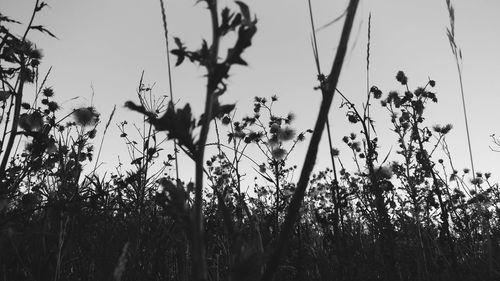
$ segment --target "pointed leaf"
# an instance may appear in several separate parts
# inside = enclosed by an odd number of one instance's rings
[[[37,12],[41,10],[46,6],[47,6],[47,3],[43,2],[41,2],[35,9],[36,13]]]
[[[180,39],[181,38],[175,37],[174,38],[175,44],[177,45],[179,49],[184,49],[184,46]]]
[[[185,58],[185,54],[184,51],[177,49],[173,50],[172,49],[171,53],[177,56],[177,60],[175,66],[179,66],[183,62]]]
[[[8,18],[10,17],[4,16],[1,12],[0,14],[0,22],[8,22],[12,23],[21,24],[21,22]]]
[[[40,25],[36,26],[30,26],[30,29],[34,29],[39,31],[43,33],[46,33],[50,36],[54,38],[58,39],[55,35],[44,27]]]
[[[248,6],[244,3],[240,1],[235,1],[235,2],[239,7],[243,16],[245,21],[250,22],[251,22],[251,18],[250,13]]]

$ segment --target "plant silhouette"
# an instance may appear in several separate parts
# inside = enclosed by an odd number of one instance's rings
[[[85,105],[63,112],[55,88],[47,86],[51,70],[41,76],[42,52],[29,38],[33,31],[56,39],[48,27],[33,24],[36,16],[44,11],[46,3],[37,0],[23,34],[15,35],[9,27],[23,24],[0,13],[0,275],[3,280],[238,280],[415,280],[498,280],[500,275],[500,192],[490,173],[456,167],[448,142],[453,126],[447,123],[436,125],[429,120],[428,107],[438,106],[437,82],[430,79],[417,88],[403,70],[393,74],[395,91],[373,85],[368,74],[363,103],[357,104],[351,93],[340,90],[339,81],[359,0],[350,0],[344,13],[323,27],[343,21],[342,31],[330,73],[322,74],[312,4],[309,0],[314,60],[321,99],[313,129],[294,128],[297,115],[280,113],[275,105],[284,101],[275,96],[255,96],[249,103],[249,114],[236,116],[236,103],[222,103],[220,96],[231,93],[231,74],[234,67],[247,66],[245,56],[252,46],[258,23],[246,2],[236,1],[221,9],[217,0],[198,0],[197,4],[209,11],[213,37],[202,41],[199,49],[191,49],[181,38],[173,37],[174,49],[170,50],[164,1],[160,1],[167,47],[177,66],[192,63],[204,69],[206,81],[204,112],[194,113],[188,101],[175,102],[155,95],[155,86],[149,86],[142,72],[137,89],[137,100],[125,102],[126,110],[142,117],[139,125],[128,120],[114,123],[115,107],[105,123],[94,105]],[[109,128],[115,123],[128,156],[120,158],[114,170],[102,171],[100,157]],[[338,138],[328,116],[335,95],[339,96],[342,121],[351,126],[353,132]],[[326,126],[331,167],[314,169],[317,153],[324,153],[319,145]],[[454,57],[461,62],[461,53],[454,40],[454,7],[446,0],[451,25],[448,35]],[[187,164],[177,158],[186,156],[195,166],[193,181],[184,181],[178,174]],[[368,21],[367,68],[370,72],[370,58],[377,55],[371,47],[371,14]],[[297,147],[308,145],[302,165],[295,163]],[[500,141],[492,134],[492,150],[499,146]],[[223,51],[221,45],[223,38],[232,43]],[[381,134],[382,126],[391,128],[392,134]],[[377,111],[387,115],[385,119],[375,118]],[[165,144],[174,143],[173,152]]]

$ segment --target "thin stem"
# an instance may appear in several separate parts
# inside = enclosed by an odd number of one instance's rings
[[[93,170],[92,173],[95,173],[98,167],[98,164],[102,149],[105,137],[105,136],[110,125],[111,120],[112,120],[116,110],[116,105],[115,105],[106,124],[103,134],[100,144],[97,156],[95,162],[96,160],[95,165]]]
[[[168,32],[165,6],[163,0],[160,0],[160,2],[162,13],[162,17],[164,30],[164,34],[167,54],[166,53],[167,60],[168,74],[169,88],[169,92],[172,104],[175,106],[174,101],[173,89],[172,84],[171,70],[170,53],[168,37]],[[178,154],[177,141],[174,137],[174,156],[176,176],[176,180],[178,183],[179,179],[179,175]]]
[[[366,70],[367,72],[366,77],[367,97],[367,103],[365,109],[365,113],[366,117],[370,118],[370,105],[369,101],[370,97],[370,56],[371,38],[371,13],[369,14],[368,25],[367,54],[366,59],[366,63],[367,65]],[[368,127],[368,134],[370,134],[370,127]]]
[[[459,63],[458,58],[455,54],[455,56],[459,78],[459,79],[461,94],[462,104],[466,129],[466,133],[467,137],[469,154],[471,164],[472,174],[474,178],[476,176],[475,171],[473,158],[472,147],[470,137],[470,132],[469,128],[468,121],[466,106],[464,90],[463,85],[462,71],[460,66]],[[477,185],[475,185],[475,186],[477,190]]]

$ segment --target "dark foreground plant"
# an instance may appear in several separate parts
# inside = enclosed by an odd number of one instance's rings
[[[241,58],[235,50],[250,43],[238,37],[253,35],[255,21],[241,2],[237,13],[224,8],[216,17],[219,35],[236,32],[234,49],[228,50],[228,56],[214,60],[215,45],[204,44],[199,51],[190,51],[178,40],[175,53],[180,61],[188,59],[206,67],[212,98],[211,110],[195,120],[189,106],[161,105],[166,98],[154,99],[153,88],[140,83],[138,89],[139,105],[128,103],[129,107],[143,113],[144,123],[135,126],[137,135],[127,121],[120,123],[121,136],[130,152],[130,166],[120,163],[116,171],[99,175],[100,167],[92,144],[97,132],[100,117],[93,106],[75,109],[66,116],[60,113],[55,89],[38,82],[34,72],[35,100],[21,103],[16,136],[2,182],[5,193],[0,198],[0,279],[5,280],[281,280],[497,280],[500,275],[500,192],[490,173],[472,173],[469,169],[457,170],[447,140],[451,125],[432,125],[424,109],[437,101],[433,80],[421,88],[411,89],[403,72],[398,73],[399,91],[384,92],[376,87],[370,87],[362,108],[349,101],[347,94],[342,94],[346,118],[358,129],[342,139],[348,149],[347,156],[330,147],[333,166],[310,176],[329,102],[333,96],[357,1],[350,2],[338,55],[330,76],[319,75],[324,100],[298,184],[293,183],[294,165],[288,155],[305,135],[290,129],[291,116],[279,116],[271,106],[276,98],[253,100],[254,115],[234,121],[233,105],[220,105],[217,97],[226,90],[227,71]],[[161,154],[165,138],[175,139],[183,153],[194,159],[207,183],[202,185],[198,176],[193,184],[164,173],[177,157]],[[17,95],[6,86],[0,93],[3,114],[2,125],[9,139]],[[7,83],[16,84],[21,66],[6,62],[11,50],[4,43],[0,53],[2,76]],[[389,116],[388,122],[372,122],[370,112],[374,100],[380,100]],[[389,139],[390,135],[376,135],[386,123],[394,132],[394,147],[382,155],[382,138]],[[214,141],[200,142],[201,128],[215,127]],[[199,164],[202,143],[214,156]],[[216,10],[213,1],[204,1],[212,11]],[[255,176],[253,194],[247,184]],[[347,164],[345,157],[353,159],[353,165]],[[331,133],[331,147],[337,137]],[[223,129],[229,130],[226,143]]]
[[[229,69],[234,65],[247,65],[241,57],[242,53],[251,45],[252,38],[256,31],[256,19],[253,19],[246,4],[236,1],[240,9],[238,13],[231,12],[230,8],[224,8],[219,16],[217,0],[206,0],[207,7],[210,13],[212,22],[212,41],[210,46],[204,40],[200,49],[196,51],[188,51],[179,38],[175,38],[177,49],[172,50],[173,54],[177,56],[177,61],[176,65],[180,65],[186,58],[206,68],[207,75],[206,99],[204,112],[198,122],[192,117],[190,108],[188,103],[182,110],[175,111],[173,103],[171,101],[166,112],[160,119],[148,112],[141,106],[137,106],[131,102],[126,103],[129,108],[140,112],[148,116],[151,122],[158,131],[167,131],[170,138],[177,140],[179,145],[185,148],[187,153],[195,161],[195,176],[194,199],[189,223],[192,227],[190,232],[192,247],[193,273],[195,280],[207,280],[208,276],[204,241],[205,237],[203,223],[204,219],[202,206],[203,202],[203,185],[205,148],[212,118],[220,118],[227,114],[233,109],[235,105],[221,105],[218,98],[227,91],[225,79],[229,78]],[[230,32],[234,32],[238,35],[236,41],[223,60],[219,60],[219,47],[221,39]],[[193,130],[199,126],[200,132],[198,139],[194,141]]]

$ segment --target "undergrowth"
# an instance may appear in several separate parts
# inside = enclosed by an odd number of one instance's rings
[[[39,31],[55,37],[45,26],[33,26],[33,19],[47,4],[36,1],[31,20],[22,36],[11,34],[7,26],[18,22],[0,14],[0,76],[2,84],[0,92],[0,280],[381,280],[498,280],[500,276],[500,194],[497,183],[490,182],[491,174],[455,168],[447,140],[452,124],[429,126],[425,109],[438,103],[438,95],[432,90],[437,81],[429,80],[413,89],[403,70],[396,74],[395,90],[383,90],[367,81],[366,99],[360,106],[350,101],[351,93],[341,92],[337,86],[358,2],[350,1],[345,13],[345,23],[330,73],[325,75],[320,69],[313,14],[310,10],[318,85],[323,97],[313,130],[293,128],[294,114],[277,113],[273,105],[282,101],[276,96],[255,98],[247,116],[236,119],[233,104],[220,104],[220,96],[230,92],[228,81],[231,68],[247,65],[242,56],[251,45],[258,23],[245,3],[236,0],[234,7],[219,9],[215,0],[202,0],[211,15],[212,31],[211,44],[204,40],[198,50],[191,50],[178,38],[173,39],[177,47],[170,52],[177,57],[176,66],[188,61],[205,68],[207,81],[205,111],[196,118],[188,102],[181,106],[163,96],[155,97],[154,86],[147,87],[142,73],[137,90],[137,102],[127,101],[125,106],[144,117],[139,125],[123,121],[116,124],[127,151],[114,170],[100,174],[99,158],[107,131],[113,120],[115,108],[103,126],[94,105],[77,108],[66,114],[61,113],[54,89],[46,86],[50,71],[44,76],[40,75],[41,51],[26,37],[30,31]],[[354,132],[337,140],[332,134],[328,114],[334,95],[340,95],[341,107]],[[318,146],[325,126],[328,135],[331,166],[313,173]],[[181,153],[191,158],[196,169],[193,183],[179,179],[177,156]],[[454,14],[451,2],[447,1],[452,29],[448,34],[461,79],[461,55],[454,42]],[[303,165],[292,164],[290,156],[306,141],[310,141]],[[398,147],[387,155],[381,155],[381,138],[393,140]],[[220,50],[219,41],[231,32],[235,37],[234,45],[227,50]],[[387,111],[387,119],[374,122],[370,112]],[[393,135],[377,135],[377,126],[391,127]],[[161,2],[167,47],[169,51],[164,2]],[[27,89],[33,90],[35,99],[28,102],[25,97]],[[100,129],[103,136],[96,150],[93,145]],[[173,151],[165,151],[166,142],[175,142]],[[347,146],[347,153],[343,156],[335,146]],[[370,41],[367,46],[367,69],[369,73],[370,47]],[[493,146],[500,143],[493,135]]]

